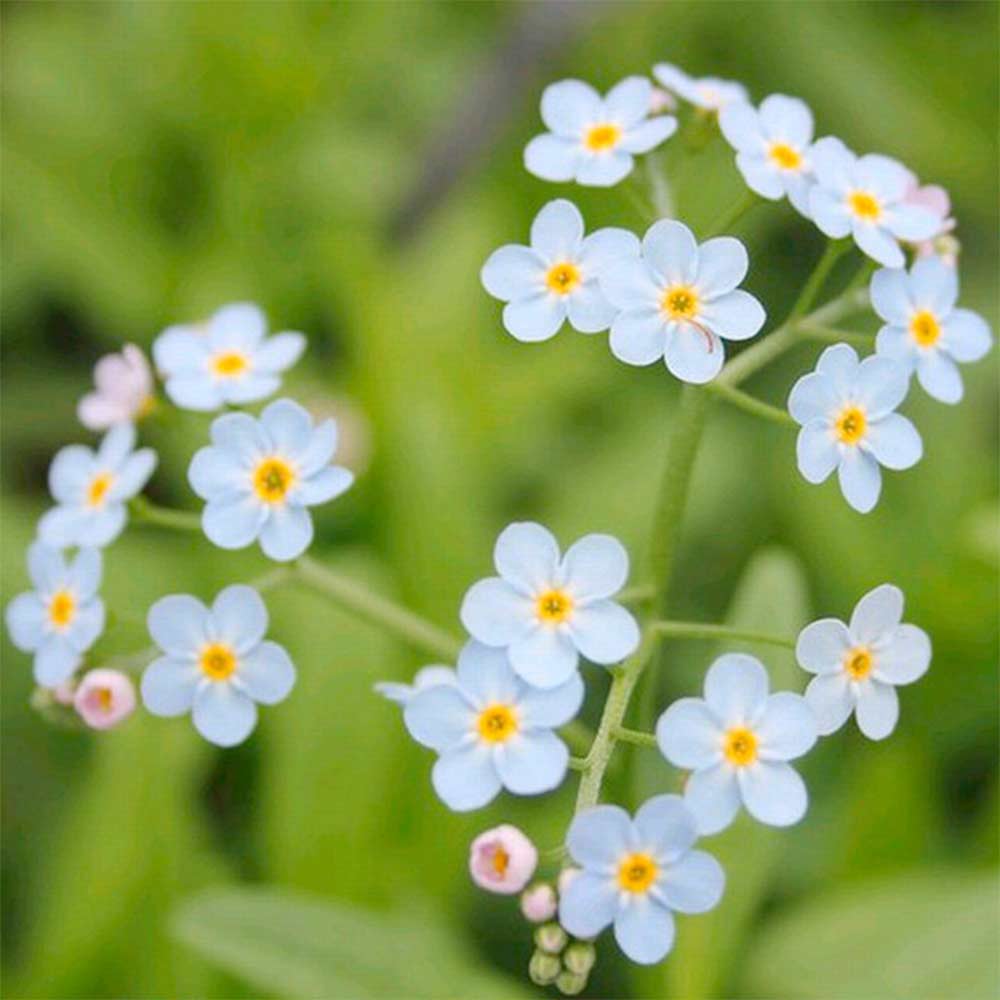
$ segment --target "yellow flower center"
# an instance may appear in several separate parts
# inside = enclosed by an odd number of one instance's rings
[[[935,315],[927,310],[921,310],[912,317],[909,328],[911,335],[916,343],[923,347],[929,347],[936,343],[941,334],[940,325]]]
[[[567,295],[580,284],[581,276],[577,266],[570,262],[564,262],[553,265],[548,271],[545,278],[545,282],[550,291],[560,295]]]
[[[603,152],[612,149],[620,140],[622,133],[621,127],[612,123],[592,125],[587,131],[584,138],[584,144],[591,152]]]
[[[102,712],[110,712],[113,706],[113,697],[110,688],[103,687],[96,690],[96,698],[98,706]]]
[[[697,315],[699,306],[699,299],[695,290],[689,286],[672,286],[663,292],[660,303],[661,309],[671,320],[691,320]]]
[[[76,614],[76,600],[74,594],[67,590],[59,590],[51,597],[48,608],[49,619],[53,627],[61,630],[69,626]]]
[[[843,662],[844,668],[853,680],[861,680],[868,676],[874,665],[873,657],[868,649],[864,647],[855,647],[846,653]]]
[[[536,612],[539,619],[545,623],[558,624],[567,620],[572,613],[574,605],[572,598],[562,590],[553,589],[540,594],[536,600]]]
[[[835,420],[835,432],[842,443],[854,445],[864,436],[867,425],[867,418],[864,410],[858,406],[852,405],[844,408]]]
[[[875,222],[881,217],[882,209],[878,200],[868,192],[860,191],[854,191],[849,196],[848,203],[853,213],[860,218],[869,222]]]
[[[757,751],[758,743],[756,735],[746,727],[734,727],[726,732],[723,745],[723,753],[727,760],[734,765],[740,767],[749,765],[757,759]]]
[[[254,490],[259,498],[265,503],[274,504],[282,503],[297,479],[297,474],[290,464],[278,457],[270,457],[260,462],[254,472],[253,479]]]
[[[802,164],[802,157],[799,151],[787,143],[775,142],[770,146],[769,153],[771,159],[780,169],[787,170],[798,170]]]
[[[509,865],[510,857],[507,851],[498,846],[494,851],[491,861],[495,874],[501,877],[505,874]]]
[[[102,505],[110,488],[114,481],[114,477],[111,473],[103,472],[96,475],[91,481],[87,489],[86,501],[88,506],[96,508]]]
[[[221,681],[226,679],[236,670],[237,660],[233,651],[228,645],[221,643],[211,643],[202,648],[199,665],[204,674],[212,681]]]
[[[484,709],[480,714],[477,723],[478,732],[483,740],[489,743],[503,743],[516,733],[518,728],[517,720],[513,711],[509,706],[502,704],[493,704]]]
[[[638,894],[646,892],[655,880],[659,872],[659,867],[652,857],[646,853],[636,852],[625,856],[620,862],[617,875],[617,880],[620,888],[625,891]]]
[[[249,362],[245,355],[236,351],[230,351],[215,355],[211,361],[211,367],[214,374],[221,378],[231,378],[236,377],[246,372],[249,367]]]

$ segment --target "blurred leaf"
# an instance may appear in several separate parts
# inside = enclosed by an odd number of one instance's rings
[[[463,948],[460,935],[417,908],[388,915],[306,896],[263,889],[235,889],[207,892],[180,906],[172,923],[175,936],[203,956],[244,979],[252,986],[288,998],[324,998],[473,997],[484,1000],[525,996],[514,983],[484,970]]]
[[[997,872],[971,874],[918,872],[878,882],[853,884],[812,899],[767,923],[759,935],[745,970],[748,995],[845,1000],[868,1000],[873,996],[910,999],[950,997],[977,1000],[996,997],[1000,986],[997,945],[998,935]]]

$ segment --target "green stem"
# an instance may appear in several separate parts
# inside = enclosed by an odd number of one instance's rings
[[[851,343],[863,347],[871,347],[874,342],[874,335],[838,329],[836,328],[800,325],[801,334],[808,339],[832,343],[841,342]]]
[[[658,747],[657,739],[654,734],[622,727],[618,727],[615,731],[614,735],[620,741],[654,749]]]
[[[786,321],[785,325],[792,325],[811,308],[834,266],[841,256],[851,248],[852,244],[850,240],[829,240],[823,254],[807,280]]]
[[[142,495],[134,496],[129,504],[133,517],[137,522],[184,531],[198,532],[202,531],[200,515],[194,512],[176,510],[155,504]]]
[[[796,644],[796,639],[792,637],[763,632],[733,628],[723,625],[668,621],[657,621],[650,624],[649,629],[655,635],[666,638],[678,638],[716,640],[725,639],[774,645],[794,649]]]
[[[711,392],[727,402],[753,415],[784,426],[798,426],[793,418],[784,410],[758,400],[746,393],[733,387],[717,383],[708,383],[706,388]]]
[[[303,582],[331,599],[342,607],[372,624],[383,628],[409,644],[450,663],[456,659],[462,644],[459,640],[421,616],[382,596],[371,592],[355,581],[329,570],[308,556],[303,556],[295,564],[297,576]]]
[[[736,202],[711,225],[708,230],[708,236],[714,236],[726,233],[732,229],[738,221],[744,217],[760,200],[756,193],[746,189],[740,199]]]

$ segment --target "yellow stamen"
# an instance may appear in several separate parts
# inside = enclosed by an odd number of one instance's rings
[[[646,892],[654,882],[659,872],[659,867],[652,857],[645,853],[637,852],[625,856],[619,864],[617,876],[618,885],[622,890],[636,894]]]
[[[911,335],[916,343],[924,348],[934,345],[941,335],[941,327],[935,315],[928,310],[921,310],[914,314],[911,319],[909,328]]]
[[[560,295],[567,295],[579,285],[581,278],[580,272],[577,266],[570,262],[561,262],[551,267],[546,274],[545,282],[550,291]]]
[[[199,665],[204,674],[213,681],[221,681],[226,679],[236,670],[237,660],[234,652],[229,646],[223,643],[212,643],[203,647],[200,656]]]
[[[854,214],[865,221],[874,222],[882,216],[882,209],[878,200],[868,192],[856,191],[851,193],[848,199],[849,206]]]
[[[49,619],[53,627],[62,630],[70,625],[76,613],[76,602],[75,595],[69,590],[59,590],[51,597],[48,608]]]
[[[846,653],[843,662],[844,668],[853,680],[861,680],[868,676],[874,666],[874,660],[869,650],[864,647],[855,647]]]
[[[550,624],[558,624],[567,620],[572,614],[574,603],[572,599],[564,590],[553,589],[540,594],[536,600],[536,614],[541,621]]]
[[[113,706],[113,697],[110,689],[101,687],[96,692],[96,698],[99,708],[105,713],[110,712]]]
[[[604,123],[591,126],[587,131],[584,138],[584,144],[591,152],[603,152],[612,149],[620,140],[622,133],[621,127],[612,123]]]
[[[297,480],[297,474],[294,468],[286,461],[277,457],[270,457],[260,462],[254,472],[253,479],[254,490],[259,498],[266,503],[273,504],[278,504],[283,502],[287,494]]]
[[[697,316],[699,308],[699,298],[694,288],[685,285],[668,287],[661,296],[660,305],[661,309],[671,320],[692,320]]]
[[[753,763],[757,758],[757,750],[758,742],[755,733],[747,728],[739,726],[729,729],[725,735],[723,746],[723,752],[728,761],[734,765],[742,767]]]
[[[219,377],[230,378],[243,374],[249,367],[249,362],[245,355],[236,351],[231,351],[218,354],[211,361],[211,367],[214,374]]]
[[[769,151],[769,155],[772,160],[780,169],[789,170],[798,170],[802,164],[802,157],[799,151],[787,143],[777,142],[771,145]]]
[[[111,473],[103,472],[94,476],[89,485],[87,491],[86,501],[88,506],[93,507],[100,507],[103,503],[109,490],[114,482],[114,477]]]
[[[496,875],[503,877],[509,865],[510,857],[507,851],[498,846],[494,852],[491,860],[493,869]]]
[[[487,707],[481,712],[477,721],[477,728],[481,738],[488,743],[503,743],[518,731],[518,723],[512,708],[503,704],[494,704]]]
[[[865,435],[867,424],[867,418],[864,410],[857,405],[851,405],[844,408],[835,420],[835,430],[840,442],[847,444],[854,445]]]

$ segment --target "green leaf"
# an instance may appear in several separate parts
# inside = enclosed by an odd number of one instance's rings
[[[998,938],[997,873],[991,870],[981,873],[924,872],[873,882],[845,886],[788,911],[764,926],[746,968],[745,995],[793,998],[901,998],[960,997],[966,1000],[996,996],[1000,987],[996,943]]]
[[[514,983],[485,970],[461,945],[461,936],[418,906],[388,915],[308,896],[266,889],[211,890],[188,901],[176,911],[171,927],[176,938],[209,960],[248,982],[252,987],[290,998],[465,997],[494,998],[523,996]]]

